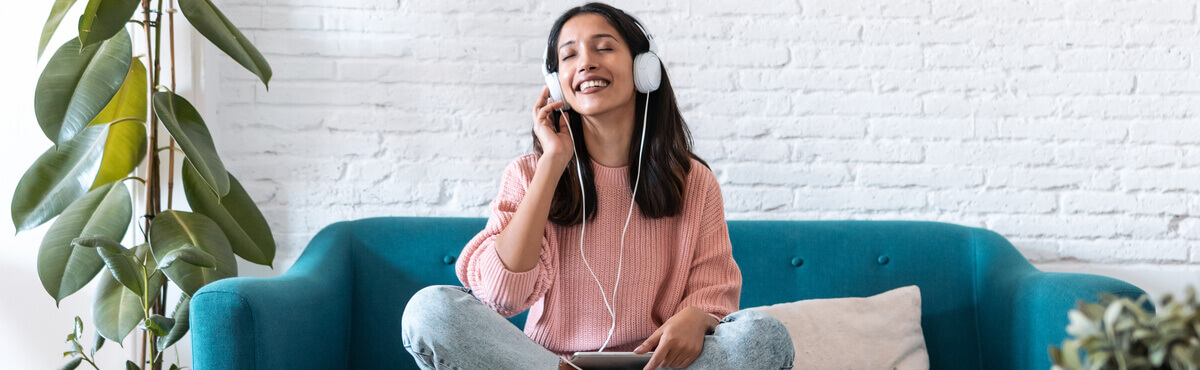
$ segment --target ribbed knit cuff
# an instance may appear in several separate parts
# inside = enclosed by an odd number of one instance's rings
[[[514,272],[507,269],[500,258],[493,243],[481,256],[479,269],[484,281],[490,282],[492,286],[487,287],[487,293],[497,305],[507,309],[519,306],[533,293],[534,286],[537,281],[541,268],[540,263],[527,272]]]

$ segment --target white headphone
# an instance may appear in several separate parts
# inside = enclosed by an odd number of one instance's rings
[[[627,230],[636,198],[637,187],[640,182],[640,168],[643,153],[649,102],[649,93],[655,91],[659,88],[661,80],[661,59],[657,56],[654,39],[635,18],[634,22],[646,37],[649,42],[649,51],[638,54],[634,59],[634,70],[633,75],[636,89],[641,93],[647,94],[643,116],[643,126],[639,148],[639,153],[637,163],[637,174],[626,220],[621,239],[617,277],[613,291],[613,301],[610,305],[602,285],[587,261],[583,246],[583,241],[586,230],[586,196],[577,149],[574,153],[582,200],[582,224],[580,238],[580,253],[584,260],[585,264],[599,287],[603,300],[612,320],[609,332],[598,352],[603,352],[611,339],[615,329],[616,318],[615,311],[616,296],[623,264],[623,254],[625,234]],[[548,60],[549,44],[543,56],[542,70],[552,101],[563,101],[563,106],[559,109],[560,113],[570,108],[563,97],[563,92],[557,72],[550,72],[548,68]],[[574,145],[574,136],[568,119],[567,126]]]

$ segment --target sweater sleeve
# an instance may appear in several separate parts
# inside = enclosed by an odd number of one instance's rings
[[[719,320],[738,310],[742,279],[739,267],[733,257],[731,244],[725,219],[723,200],[718,182],[710,172],[705,171],[702,189],[704,203],[699,235],[685,288],[684,298],[679,306],[679,310],[691,306],[699,308]]]
[[[504,172],[499,193],[489,206],[491,213],[484,229],[469,241],[461,253],[456,265],[456,274],[462,284],[471,290],[486,305],[505,317],[512,317],[528,309],[547,292],[554,277],[552,268],[556,250],[551,242],[549,226],[543,233],[541,242],[542,248],[538,264],[532,270],[521,272],[508,271],[499,257],[496,247],[496,239],[513,218],[527,190],[535,168],[535,159],[533,155],[526,155],[509,164]]]

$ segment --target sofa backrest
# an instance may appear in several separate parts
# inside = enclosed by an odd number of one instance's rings
[[[743,275],[742,308],[808,299],[869,296],[907,285],[919,285],[922,296],[922,325],[933,369],[980,363],[979,326],[977,322],[975,277],[976,259],[972,238],[985,230],[934,222],[876,221],[728,221],[729,233],[735,256]],[[398,333],[400,314],[411,295],[427,285],[461,285],[454,273],[454,261],[468,241],[485,227],[486,218],[449,218],[391,217],[359,220],[349,223],[358,242],[353,251],[354,267],[353,322],[350,359],[354,362],[396,356],[395,350],[403,347]],[[523,328],[525,313],[509,320]],[[353,368],[371,364],[358,362]]]
[[[972,241],[973,233],[989,231],[944,223],[904,221],[728,221],[728,227],[735,258],[743,274],[742,308],[811,299],[870,296],[908,285],[917,285],[922,293],[922,327],[930,358],[932,368],[961,368],[965,364],[980,365],[979,328],[976,321],[975,256]]]

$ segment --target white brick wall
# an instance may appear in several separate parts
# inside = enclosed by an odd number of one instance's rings
[[[610,3],[635,13],[655,33],[700,154],[712,165],[723,187],[728,219],[899,219],[936,220],[988,228],[1006,235],[1034,262],[1102,267],[1136,263],[1194,273],[1200,270],[1200,130],[1195,121],[1200,115],[1200,28],[1192,1],[810,0],[740,2],[720,0],[691,1],[614,0]],[[228,59],[216,64],[217,84],[205,92],[216,141],[229,167],[260,202],[281,243],[281,266],[288,267],[316,230],[335,221],[378,215],[485,216],[506,163],[531,149],[528,111],[542,85],[538,65],[551,21],[575,2],[392,0],[221,0],[217,2],[266,54],[276,73],[269,92]]]

